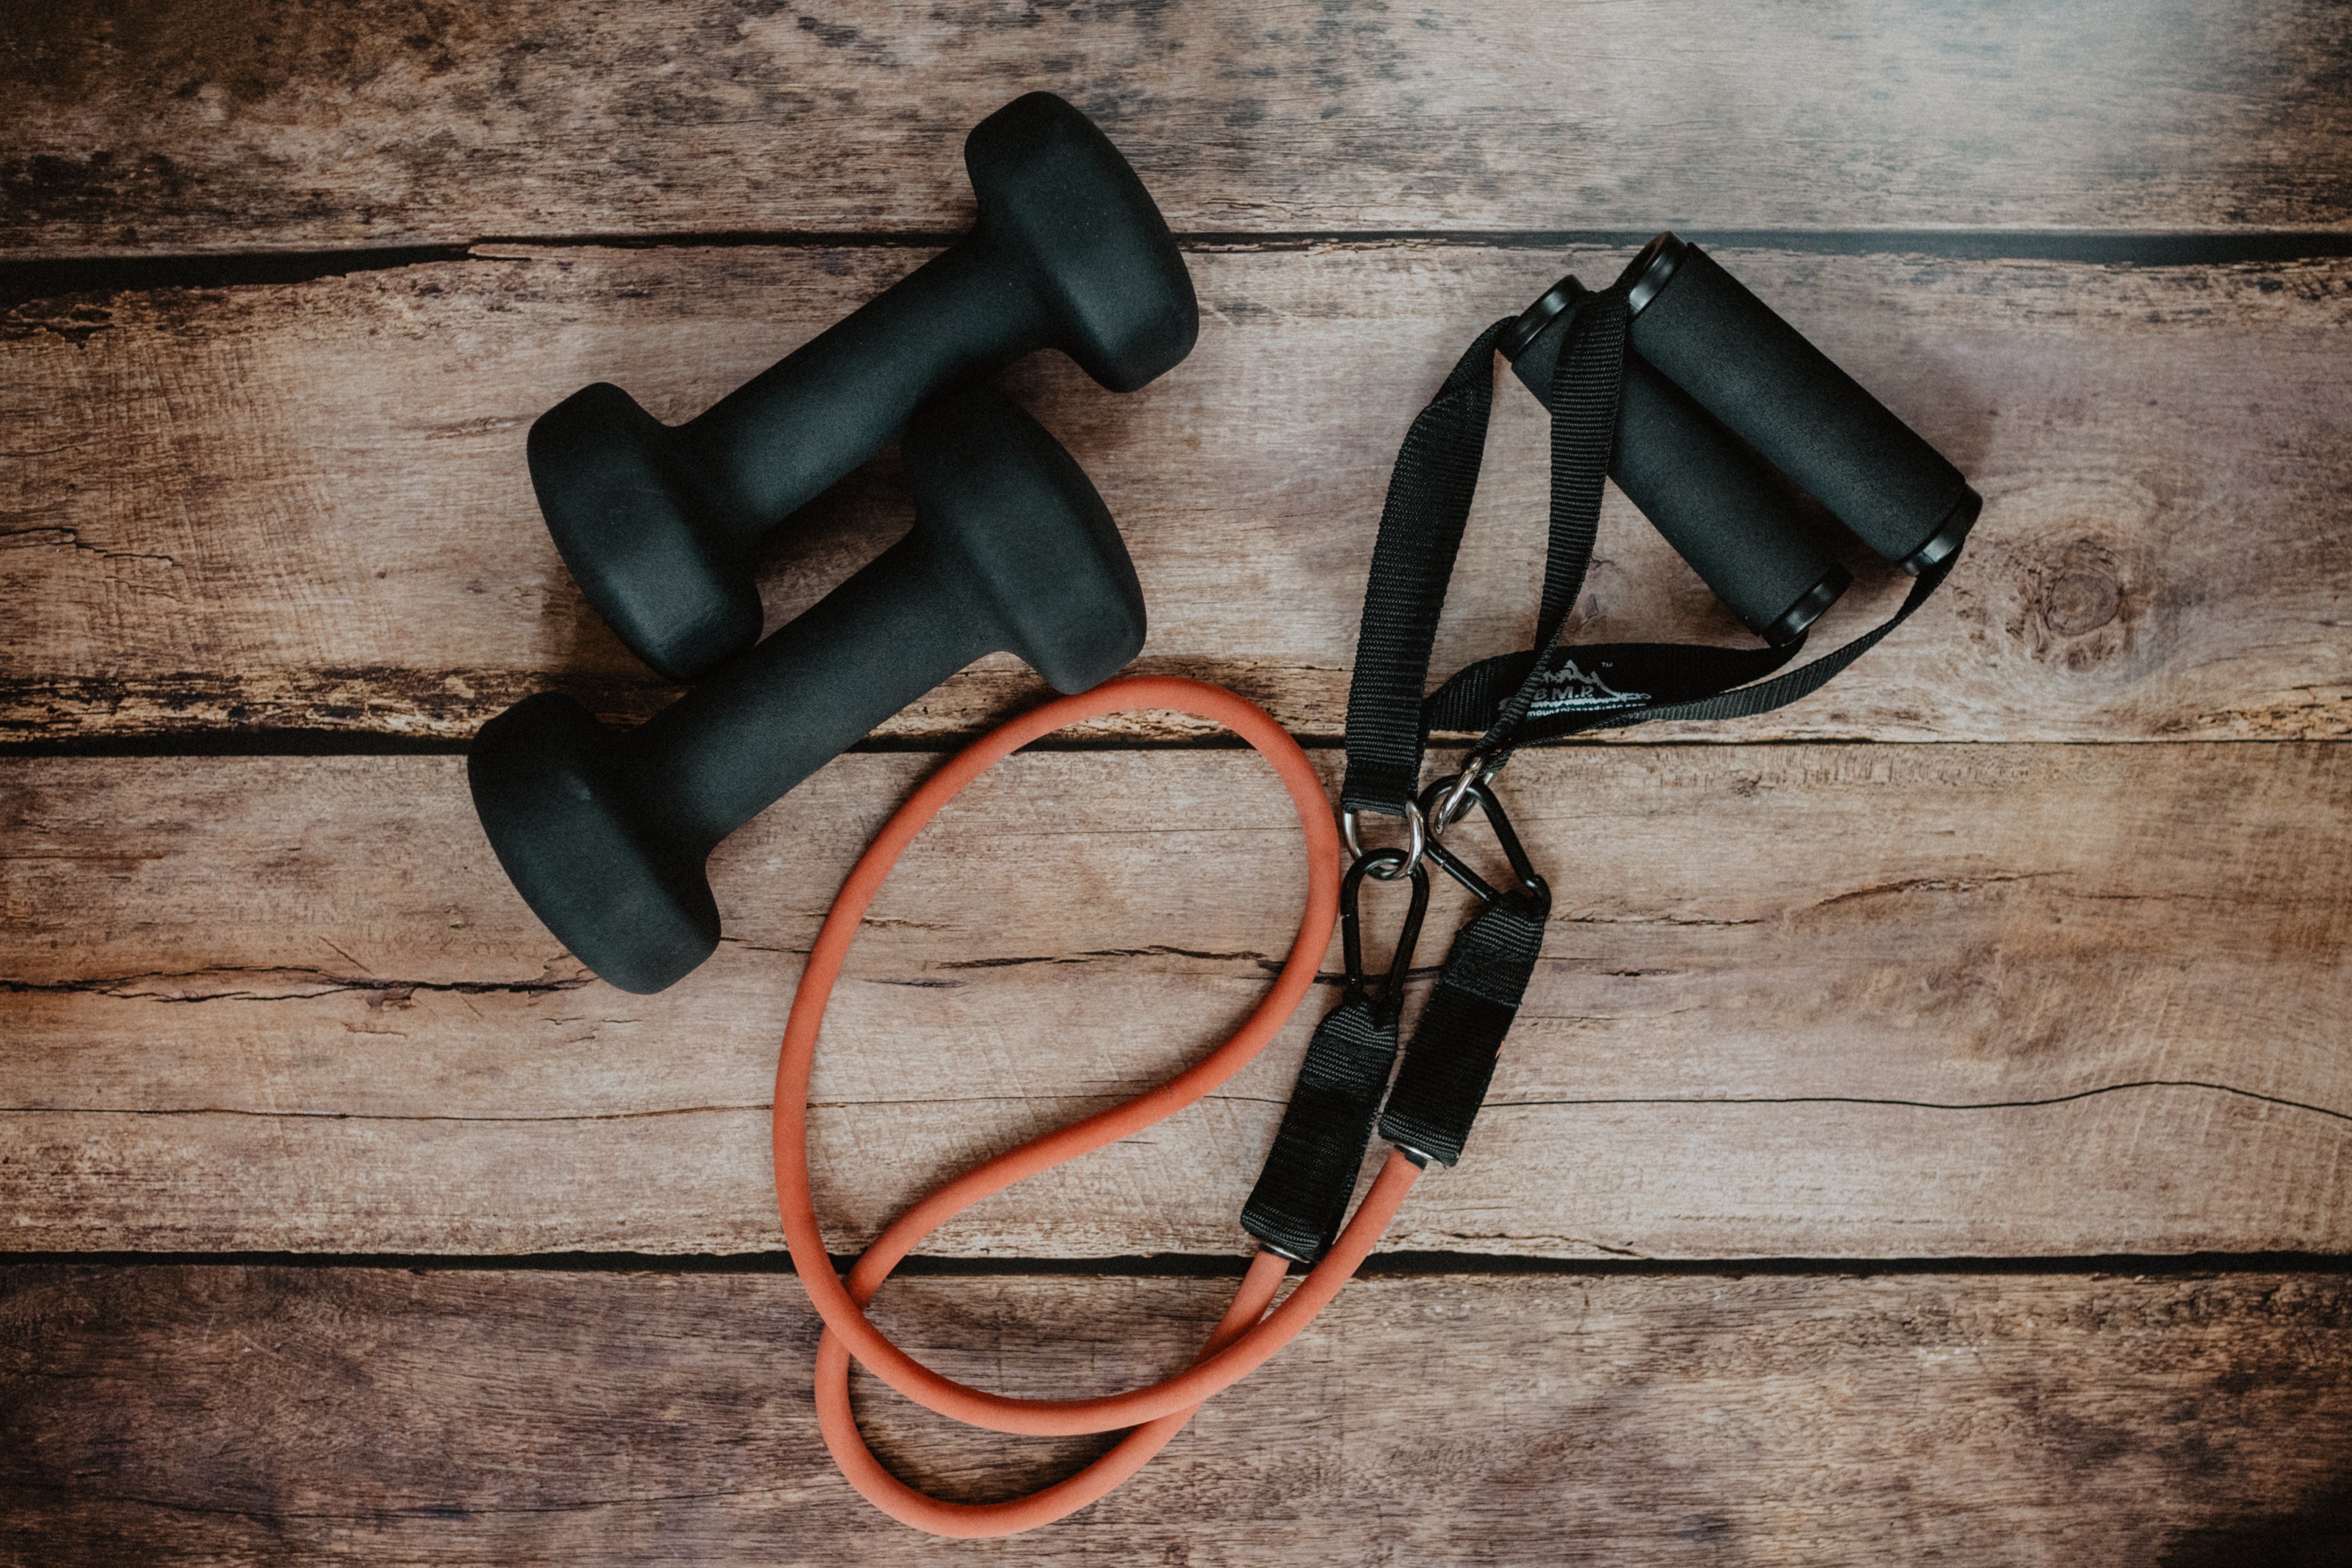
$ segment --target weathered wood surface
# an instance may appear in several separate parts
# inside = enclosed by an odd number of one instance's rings
[[[47,740],[282,727],[459,736],[529,690],[562,685],[609,714],[644,715],[669,697],[584,608],[539,522],[521,455],[529,421],[583,383],[619,380],[664,418],[686,417],[915,262],[914,251],[749,248],[520,251],[293,285],[55,299],[10,317],[0,403],[14,460],[0,471],[0,579],[12,628],[0,643],[0,733]],[[1989,508],[1949,590],[1831,689],[1780,715],[1684,731],[1688,738],[2046,739],[2314,738],[2352,733],[2352,398],[2342,373],[2352,319],[2352,261],[2143,269],[1731,251],[1727,261],[1972,474]],[[1056,355],[1038,356],[1013,381],[1087,466],[1125,527],[1152,607],[1144,666],[1234,684],[1303,733],[1339,733],[1363,576],[1396,442],[1466,341],[1554,279],[1563,259],[1549,250],[1381,246],[1193,255],[1205,318],[1194,357],[1141,395],[1108,396]],[[1541,409],[1512,383],[1501,389],[1487,475],[1435,658],[1441,672],[1530,636],[1548,459]],[[1577,637],[1739,637],[1729,617],[1632,509],[1612,499]],[[767,566],[771,616],[795,614],[901,528],[908,507],[892,459],[881,459],[816,505]],[[902,737],[968,733],[1039,689],[1003,656],[953,679],[885,728]],[[1901,596],[1875,562],[1819,637],[1854,633]],[[1567,263],[1605,276],[1623,253],[1576,249]]]
[[[1559,892],[1545,953],[1465,1164],[1426,1179],[1391,1234],[1394,1247],[1571,1257],[2073,1255],[2352,1247],[2352,1062],[2341,1047],[2352,1000],[2351,752],[2337,745],[2128,747],[1639,747],[1523,754],[1507,787],[1522,831]],[[720,849],[711,866],[730,939],[709,966],[659,997],[631,997],[586,977],[527,912],[478,835],[457,758],[22,760],[2,767],[7,1092],[0,1208],[18,1248],[734,1251],[778,1247],[767,1143],[774,1050],[801,953],[854,854],[930,761],[870,753],[843,758]],[[1288,942],[1304,875],[1294,814],[1266,769],[1246,752],[1099,752],[1016,758],[972,789],[919,841],[877,904],[829,1020],[814,1092],[820,1205],[846,1251],[950,1170],[1160,1079],[1245,1014]],[[1181,1119],[994,1199],[933,1241],[941,1253],[1019,1257],[1237,1252],[1235,1222],[1325,993],[1257,1064]],[[1439,900],[1424,964],[1437,961],[1462,900]]]
[[[901,1529],[866,1507],[831,1468],[807,1401],[814,1321],[791,1277],[207,1268],[0,1269],[0,1499],[16,1562],[713,1563],[2324,1563],[2344,1547],[2352,1447],[2352,1289],[2342,1276],[1749,1278],[1390,1277],[1358,1281],[1298,1343],[1205,1410],[1155,1464],[1109,1499],[1047,1531],[1009,1542],[951,1545]],[[1025,1394],[1123,1387],[1181,1365],[1233,1288],[1225,1279],[1008,1278],[911,1279],[887,1288],[886,1317],[917,1353],[950,1374]],[[867,1428],[895,1468],[947,1496],[1000,1497],[1064,1473],[1097,1443],[1008,1439],[951,1426],[861,1380]]]
[[[1759,0],[1570,5],[1065,6],[692,4],[312,5],[270,0],[158,5],[86,1],[9,9],[0,26],[0,246],[58,255],[335,247],[566,234],[946,231],[971,210],[959,153],[968,127],[1024,89],[1052,88],[1096,117],[1135,162],[1176,227],[1196,231],[1720,227],[2336,227],[2352,219],[2340,93],[2352,52],[2342,10],[2321,0],[2093,2],[2027,13],[1874,0],[1792,10]]]

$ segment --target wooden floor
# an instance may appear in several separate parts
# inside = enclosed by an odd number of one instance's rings
[[[0,1563],[809,1563],[2339,1564],[2352,1550],[2352,11],[2326,0],[2091,0],[2031,16],[1927,2],[913,6],[83,0],[0,15]],[[688,416],[922,259],[969,220],[962,132],[1030,87],[1065,93],[1128,150],[1181,237],[1203,306],[1199,350],[1152,388],[1115,399],[1048,354],[1007,381],[1087,465],[1127,532],[1151,607],[1141,668],[1233,685],[1307,739],[1333,783],[1362,576],[1395,444],[1465,342],[1569,270],[1604,279],[1657,227],[1696,237],[1967,469],[1988,508],[1949,588],[1832,689],[1779,714],[1525,754],[1502,785],[1559,904],[1468,1159],[1419,1186],[1362,1284],[1114,1497],[1043,1533],[987,1546],[934,1542],[872,1513],[832,1470],[808,1404],[814,1321],[782,1255],[767,1152],[775,1043],[803,952],[850,859],[940,754],[1043,689],[1009,658],[960,674],[719,848],[710,866],[730,937],[688,982],[645,998],[595,982],[528,914],[474,826],[460,753],[488,716],[549,688],[627,721],[672,698],[587,612],[544,535],[521,463],[530,420],[586,382],[618,381],[663,418]],[[1286,942],[1304,875],[1285,796],[1255,758],[1150,715],[1091,727],[1001,768],[924,836],[878,902],[829,1025],[815,1079],[818,1198],[842,1253],[950,1170],[1164,1078],[1249,1009]],[[1307,1015],[1251,1069],[1177,1121],[994,1199],[941,1233],[877,1310],[932,1365],[1012,1393],[1111,1391],[1181,1365],[1220,1310],[1244,1247],[1235,1222],[1305,1046]],[[1525,644],[1547,479],[1542,411],[1507,385],[1435,668]],[[1574,638],[1735,637],[1727,614],[1613,493]],[[860,1409],[887,1461],[943,1496],[998,1497],[1067,1472],[1106,1440],[1018,1441],[952,1429],[859,1377]],[[772,625],[796,614],[904,527],[908,496],[887,454],[817,501],[761,568]],[[1824,631],[1860,630],[1904,588],[1872,566]]]

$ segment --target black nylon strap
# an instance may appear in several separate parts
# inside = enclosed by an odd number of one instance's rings
[[[1545,652],[1521,732],[1565,714],[1616,712],[1655,703],[1698,700],[1772,673],[1801,648],[1801,640],[1776,648],[1742,649],[1659,643],[1584,644],[1551,647]],[[1524,650],[1484,659],[1459,671],[1423,701],[1423,720],[1431,731],[1479,731],[1492,724],[1504,701],[1528,683],[1537,657]]]
[[[1743,684],[1780,667],[1801,648],[1803,637],[1778,649],[1744,650],[1668,644],[1574,645],[1549,649],[1539,661],[1528,652],[1500,656],[1466,668],[1429,696],[1424,704],[1424,728],[1460,731],[1496,726],[1506,696],[1535,688],[1537,696],[1511,733],[1511,745],[1528,744],[1583,732],[1663,720],[1712,721],[1754,716],[1794,702],[1822,688],[1907,619],[1936,592],[1959,557],[1957,552],[1920,574],[1904,603],[1886,621],[1822,658],[1755,686]]]
[[[1338,1236],[1359,1175],[1397,1049],[1398,1037],[1393,1009],[1378,1008],[1360,993],[1342,1000],[1318,1026],[1267,1161],[1241,1217],[1244,1230],[1284,1256],[1307,1263],[1319,1260]]]
[[[1456,936],[1377,1125],[1381,1137],[1417,1155],[1449,1165],[1458,1163],[1491,1079],[1499,1048],[1514,1020],[1540,949],[1546,912],[1514,898],[1486,905]]]
[[[1605,478],[1613,446],[1630,319],[1626,284],[1621,283],[1586,300],[1577,310],[1559,349],[1549,383],[1551,492],[1545,581],[1533,648],[1549,649],[1580,593],[1596,540]],[[1536,682],[1525,679],[1503,702],[1473,752],[1484,756],[1505,752],[1537,696]]]
[[[1493,395],[1495,345],[1510,321],[1489,326],[1458,362],[1437,395],[1414,420],[1394,466],[1369,576],[1349,694],[1342,809],[1403,816],[1417,793],[1425,737],[1419,716],[1434,634],[1477,482]]]

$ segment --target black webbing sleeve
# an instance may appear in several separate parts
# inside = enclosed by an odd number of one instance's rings
[[[1395,1057],[1398,1034],[1391,1011],[1386,1023],[1365,995],[1351,994],[1324,1018],[1314,1034],[1273,1147],[1241,1218],[1244,1229],[1274,1250],[1304,1263],[1318,1261],[1336,1238],[1353,1193]]]
[[[1513,1021],[1538,957],[1544,930],[1543,910],[1511,898],[1485,906],[1456,936],[1377,1125],[1381,1136],[1411,1153],[1450,1165],[1458,1162],[1488,1087],[1500,1047]]]
[[[1493,396],[1495,346],[1508,320],[1488,327],[1457,363],[1435,398],[1415,417],[1394,466],[1370,571],[1349,700],[1342,808],[1401,816],[1416,795],[1425,738],[1420,712],[1435,630],[1478,479]]]

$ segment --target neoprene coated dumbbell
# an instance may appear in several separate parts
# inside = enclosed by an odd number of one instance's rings
[[[964,155],[980,209],[976,226],[954,245],[696,418],[676,427],[661,425],[616,385],[591,385],[540,417],[529,436],[529,465],[541,506],[563,559],[591,604],[634,652],[671,679],[695,679],[757,640],[762,613],[747,557],[779,522],[888,442],[926,398],[945,386],[990,376],[1037,348],[1057,347],[1110,391],[1135,391],[1182,360],[1196,340],[1199,312],[1188,272],[1160,212],[1130,166],[1098,128],[1060,97],[1036,91],[1001,109],[970,132]]]
[[[1627,350],[1609,473],[1622,491],[1750,629],[1776,647],[1796,639],[1851,584],[1851,574],[1834,561],[1804,519],[1787,484],[1750,447],[1632,349]],[[1530,306],[1498,345],[1524,385],[1545,399],[1575,305],[1591,295],[1571,275]]]
[[[1142,592],[1115,523],[1080,467],[1035,420],[984,384],[947,393],[918,411],[901,444],[919,511],[910,532],[800,617],[632,732],[614,732],[560,693],[531,696],[485,725],[470,752],[468,773],[478,815],[503,868],[547,928],[598,975],[630,992],[658,992],[691,971],[715,949],[721,928],[703,862],[719,842],[883,721],[977,658],[1009,649],[1066,694],[1093,688],[1137,654],[1146,632]]]

